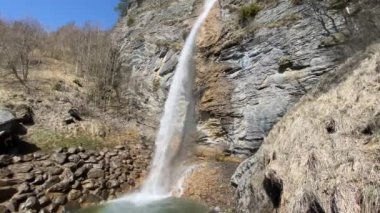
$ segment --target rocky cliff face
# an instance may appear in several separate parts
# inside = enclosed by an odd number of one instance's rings
[[[216,5],[207,22],[199,39],[198,71],[197,92],[199,103],[199,126],[200,143],[208,145],[213,144],[222,145],[235,154],[250,155],[257,150],[273,125],[308,91],[314,86],[323,75],[330,72],[343,60],[346,49],[343,44],[348,41],[355,27],[350,15],[354,14],[358,9],[354,6],[340,5],[336,3],[315,3],[308,1],[299,4],[292,1],[285,0],[258,2],[262,9],[255,18],[243,24],[239,20],[239,9],[251,1],[235,0],[222,0]],[[184,1],[179,0],[151,1],[146,0],[134,5],[127,16],[119,24],[114,34],[121,52],[122,70],[120,78],[123,85],[120,90],[131,118],[152,131],[157,127],[162,107],[184,39],[200,9],[202,1]]]
[[[380,79],[380,46],[377,44],[369,48],[365,53],[361,53],[351,58],[324,81],[312,92],[304,97],[272,130],[258,152],[251,158],[240,165],[232,180],[237,189],[238,208],[240,212],[379,212],[380,184],[378,176],[380,162],[378,157],[380,137],[379,115]]]
[[[183,42],[183,37],[192,19],[195,8],[195,0],[190,1],[144,1],[139,4],[132,2],[133,7],[130,10],[129,15],[120,21],[119,25],[115,31],[114,35],[121,53],[120,60],[122,64],[120,79],[122,83],[120,95],[125,103],[126,113],[139,124],[145,127],[145,130],[157,128],[160,114],[173,71],[177,63],[177,58]]]
[[[300,1],[292,0],[254,1],[262,8],[255,17],[243,22],[239,18],[240,8],[253,2],[248,0],[220,0],[212,11],[200,36],[198,44],[197,69],[198,74],[196,95],[198,100],[198,122],[199,144],[210,147],[219,146],[238,156],[249,156],[257,152],[270,131],[300,99],[314,88],[322,78],[329,78],[325,84],[333,86],[340,95],[334,100],[327,96],[325,102],[336,101],[335,105],[338,109],[341,104],[351,106],[357,103],[340,102],[341,98],[349,98],[357,91],[338,90],[338,82],[344,82],[350,75],[343,75],[345,68],[339,68],[346,58],[378,36],[380,27],[378,0],[348,1],[316,1],[308,0]],[[357,211],[348,206],[349,199],[354,199],[353,194],[349,194],[347,199],[341,199],[342,189],[349,185],[355,191],[358,187],[345,179],[332,177],[326,173],[314,180],[322,183],[331,180],[330,185],[326,186],[326,195],[322,195],[324,186],[307,182],[313,180],[312,175],[295,180],[294,175],[302,176],[302,172],[313,174],[325,168],[329,171],[341,168],[340,174],[349,167],[340,167],[337,163],[341,155],[345,155],[344,159],[355,165],[365,162],[375,163],[370,155],[352,159],[349,154],[336,151],[356,143],[344,137],[339,145],[325,145],[320,137],[314,134],[314,129],[322,128],[311,120],[309,125],[302,126],[301,122],[296,125],[292,122],[299,116],[307,117],[312,115],[321,120],[318,124],[327,123],[335,132],[339,128],[337,123],[348,109],[335,112],[332,108],[312,107],[322,103],[310,101],[313,97],[308,96],[303,102],[306,108],[302,110],[297,106],[294,111],[279,123],[268,138],[266,144],[259,152],[240,166],[232,181],[237,188],[238,210],[245,212],[271,212],[280,207],[283,212],[305,211],[318,212]],[[121,53],[122,69],[122,96],[126,101],[126,107],[133,120],[149,129],[153,136],[159,120],[162,107],[183,42],[195,18],[199,13],[202,1],[194,0],[177,0],[155,1],[145,0],[131,9],[129,15],[122,20],[115,32],[115,38],[118,42]],[[372,198],[364,198],[368,193],[358,193],[360,202],[357,208],[369,212],[375,208],[367,206]],[[361,118],[355,114],[352,118],[363,119],[362,123],[369,122],[371,116]],[[349,85],[361,85],[365,82],[375,84],[367,79]],[[371,179],[362,186],[364,191],[368,189]],[[290,162],[292,149],[296,152],[294,161]],[[360,173],[358,169],[351,174],[357,179]],[[362,71],[364,75],[375,75],[373,71]],[[352,131],[356,124],[351,126],[341,133]],[[355,71],[353,75],[359,79],[361,71]],[[367,152],[358,147],[354,153]],[[326,133],[332,141],[335,133]],[[368,168],[362,168],[361,172],[368,172],[373,175]],[[316,151],[326,146],[331,146],[325,151]],[[342,181],[342,185],[333,185],[334,181]],[[304,141],[310,141],[307,147],[302,146]],[[377,97],[374,90],[369,98]],[[271,164],[266,161],[269,159],[278,163]],[[333,114],[340,115],[338,120]],[[275,151],[268,151],[273,146]],[[296,170],[304,165],[303,170]],[[293,125],[298,131],[293,131]],[[336,78],[329,77],[334,74]],[[319,112],[323,118],[318,117]]]

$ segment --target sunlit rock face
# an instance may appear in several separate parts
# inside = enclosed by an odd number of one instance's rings
[[[257,153],[240,165],[232,179],[232,183],[236,188],[237,209],[241,212],[378,212],[380,208],[378,201],[380,197],[380,182],[377,175],[378,171],[373,169],[380,167],[380,162],[373,156],[379,149],[380,123],[379,90],[380,75],[380,44],[370,46],[364,53],[359,52],[349,59],[318,85],[318,87],[308,94],[275,125]]]
[[[199,52],[197,56],[197,80],[195,94],[198,101],[197,123],[198,133],[197,143],[216,150],[220,152],[226,151],[243,157],[250,156],[258,151],[270,131],[302,97],[316,87],[320,80],[333,74],[348,56],[370,43],[379,33],[379,25],[378,4],[376,0],[346,1],[312,1],[307,0],[301,1],[276,0],[261,2],[261,9],[255,18],[243,23],[239,19],[239,9],[253,1],[247,0],[221,0],[213,9],[198,39]],[[124,113],[130,115],[131,120],[142,126],[146,136],[154,138],[169,86],[171,85],[173,73],[179,53],[195,19],[199,15],[202,1],[174,0],[161,1],[145,0],[131,9],[128,16],[122,19],[113,34],[121,52],[122,72],[119,79],[121,83],[121,96],[126,105]],[[250,191],[253,172],[262,168],[255,157],[240,166],[235,175],[234,183],[238,188],[239,209],[248,212],[253,200]],[[272,201],[267,197],[260,208],[273,210]],[[266,175],[271,180],[281,180],[276,174],[269,171]],[[273,181],[279,186],[280,181]],[[261,186],[263,182],[256,182]]]
[[[299,98],[314,86],[321,77],[336,67],[343,55],[341,42],[345,39],[346,22],[340,10],[331,10],[320,18],[308,4],[295,5],[288,1],[280,1],[265,5],[255,18],[243,25],[239,20],[239,8],[251,1],[237,1],[225,0],[218,3],[212,11],[198,40],[199,52],[197,62],[198,80],[196,93],[199,101],[198,126],[200,143],[206,145],[221,145],[235,154],[250,155],[256,151],[271,128]],[[122,97],[126,100],[130,117],[153,132],[157,128],[162,109],[177,61],[179,52],[195,18],[199,14],[202,1],[171,1],[144,1],[138,6],[130,10],[129,15],[120,22],[114,34],[121,52],[122,70]],[[332,35],[341,39],[336,42],[329,42]]]

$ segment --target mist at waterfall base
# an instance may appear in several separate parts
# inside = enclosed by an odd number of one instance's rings
[[[104,212],[108,213],[121,212],[164,213],[179,212],[200,213],[207,212],[207,208],[194,202],[185,199],[173,197],[173,193],[184,170],[180,167],[191,139],[191,136],[195,129],[194,115],[195,111],[195,103],[193,95],[193,90],[195,78],[194,58],[197,36],[202,26],[213,6],[217,0],[206,0],[203,11],[195,23],[189,35],[181,52],[179,59],[165,105],[163,116],[160,123],[160,128],[156,140],[156,146],[155,155],[153,159],[150,172],[140,191],[110,202],[104,205],[81,211],[84,212]]]

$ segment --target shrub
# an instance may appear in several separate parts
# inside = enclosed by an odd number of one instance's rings
[[[133,16],[129,16],[127,22],[127,26],[132,27],[130,26],[134,25],[135,21],[135,18]]]
[[[258,4],[254,3],[252,3],[241,7],[240,10],[240,21],[243,22],[247,21],[247,20],[255,17],[261,9],[261,8]]]
[[[128,14],[128,10],[129,4],[128,0],[120,0],[120,1],[115,9],[115,10],[119,12],[119,16],[122,17],[126,16]]]

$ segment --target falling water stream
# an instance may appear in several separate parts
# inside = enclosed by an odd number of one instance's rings
[[[128,195],[111,203],[101,208],[97,208],[96,212],[152,212],[156,213],[161,212],[207,212],[207,209],[190,201],[171,197],[171,192],[177,184],[180,179],[181,170],[179,169],[187,146],[190,140],[195,126],[194,117],[195,107],[193,94],[193,90],[195,77],[194,60],[194,56],[196,48],[196,39],[202,25],[206,19],[213,6],[217,0],[206,0],[203,11],[195,23],[189,35],[186,40],[184,47],[180,55],[173,79],[165,105],[163,116],[161,120],[160,127],[156,140],[156,148],[150,172],[140,191],[136,193]],[[131,204],[126,207],[125,202]]]
[[[216,0],[207,0],[203,12],[194,25],[186,41],[183,49],[180,55],[173,79],[166,102],[163,116],[161,121],[160,128],[156,142],[156,152],[152,164],[152,168],[148,177],[140,193],[160,196],[170,193],[171,189],[177,178],[176,170],[178,167],[178,163],[181,163],[180,159],[194,129],[194,107],[193,87],[195,78],[194,59],[193,57],[196,49],[196,39],[202,25],[206,19]]]

